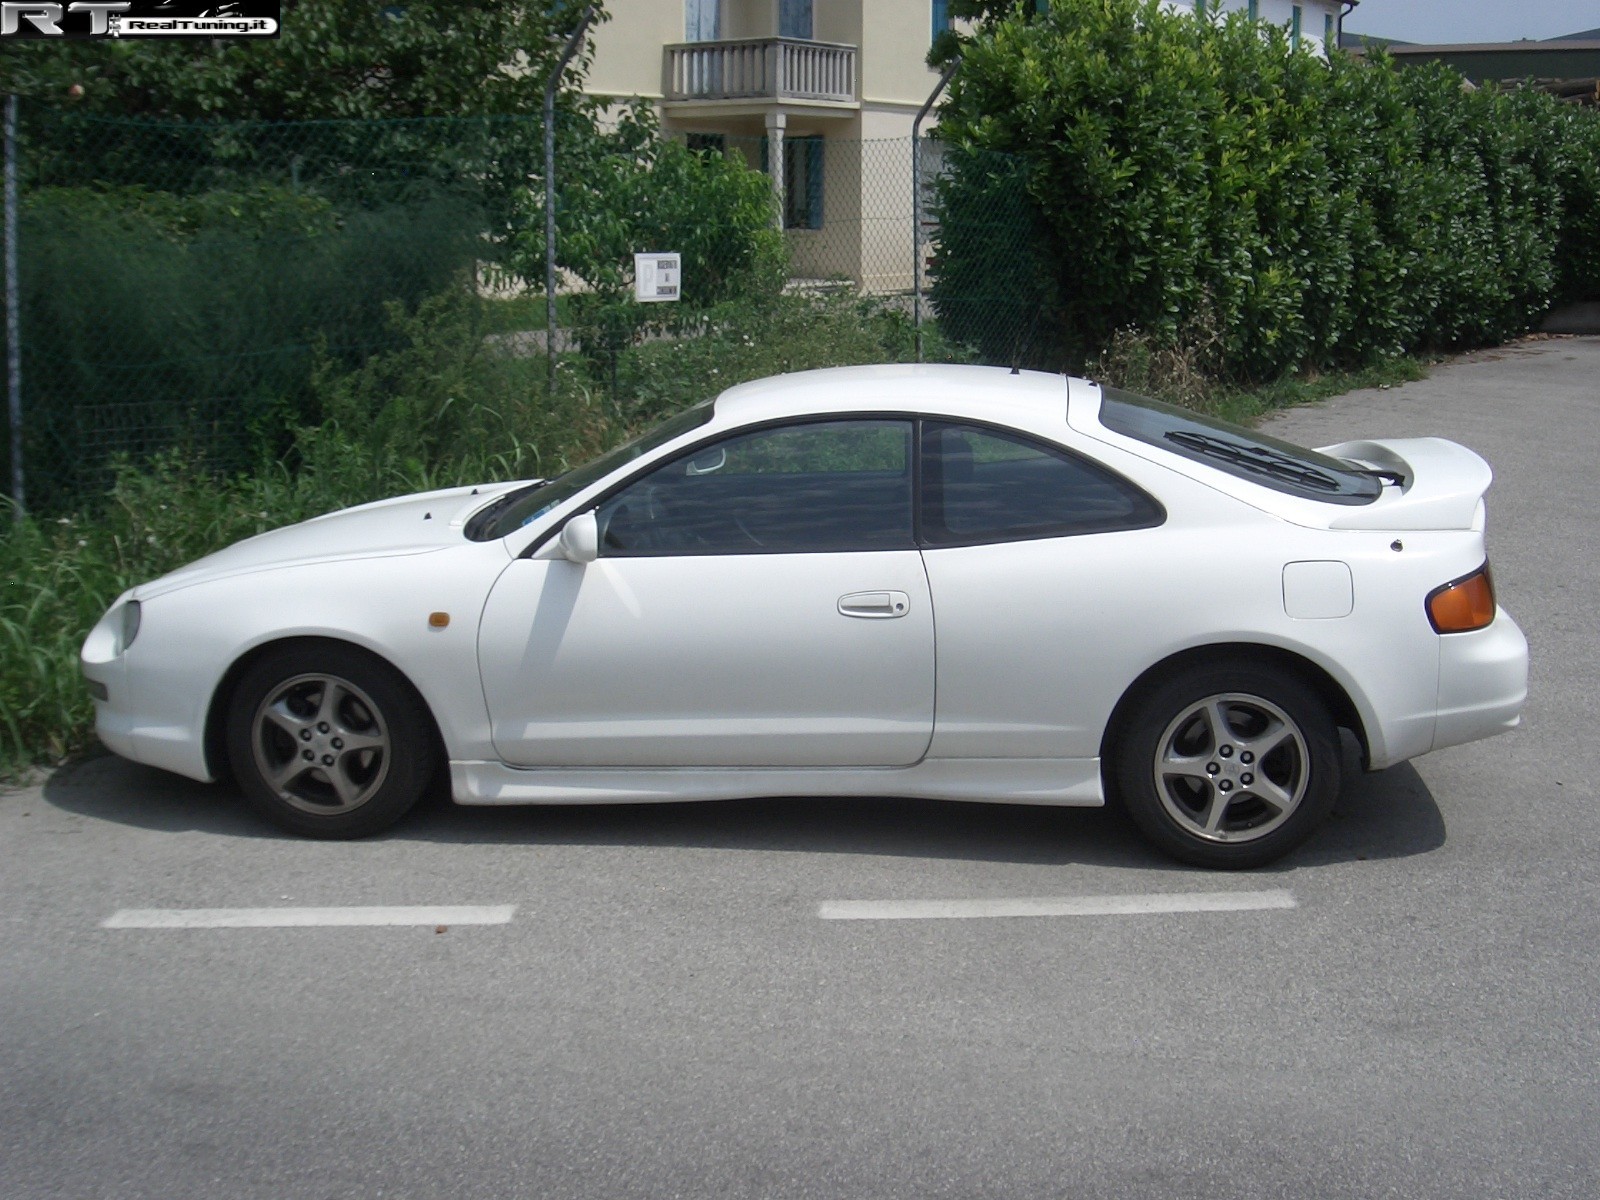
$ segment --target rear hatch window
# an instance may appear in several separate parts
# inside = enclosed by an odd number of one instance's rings
[[[1099,419],[1102,427],[1286,494],[1343,505],[1370,504],[1381,495],[1384,478],[1378,473],[1212,417],[1103,385]]]

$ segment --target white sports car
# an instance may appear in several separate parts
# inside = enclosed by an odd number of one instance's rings
[[[1263,865],[1302,842],[1329,811],[1340,784],[1339,728],[1352,732],[1371,770],[1514,727],[1525,697],[1528,654],[1522,631],[1495,603],[1483,542],[1490,469],[1475,453],[1439,438],[1353,442],[1315,452],[1085,380],[991,368],[891,366],[808,372],[737,386],[587,465],[550,480],[452,489],[364,505],[246,540],[119,597],[81,651],[102,740],[120,755],[200,780],[232,776],[262,815],[300,834],[349,838],[390,827],[444,767],[461,804],[592,803],[794,795],[886,795],[1053,805],[1099,805],[1114,795],[1159,848],[1212,868]]]

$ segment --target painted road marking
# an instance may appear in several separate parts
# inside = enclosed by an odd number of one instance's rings
[[[891,920],[1066,916],[1092,916],[1246,911],[1296,908],[1297,902],[1289,890],[1251,891],[964,900],[860,901],[831,901],[820,904],[817,915],[824,920]]]
[[[507,924],[512,918],[516,906],[410,906],[304,907],[211,909],[120,909],[100,924],[105,929],[254,928],[443,925],[447,926]]]

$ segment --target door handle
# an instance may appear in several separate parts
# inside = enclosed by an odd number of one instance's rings
[[[909,610],[909,596],[903,591],[868,591],[848,594],[838,600],[838,610],[843,616],[873,619],[895,618],[904,616]]]

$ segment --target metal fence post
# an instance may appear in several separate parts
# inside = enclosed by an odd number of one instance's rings
[[[579,23],[570,37],[559,60],[546,81],[543,112],[544,130],[545,216],[547,359],[547,379],[550,390],[554,392],[556,368],[556,309],[555,128],[555,94],[565,70],[578,49],[595,13],[595,5],[588,4]]]
[[[19,523],[25,515],[25,496],[24,483],[18,261],[18,202],[16,157],[18,100],[14,94],[6,98],[4,125],[4,222],[5,296],[7,319],[7,384],[10,439],[11,490],[14,517]]]
[[[960,58],[956,58],[945,67],[937,84],[922,106],[914,120],[912,134],[912,165],[913,217],[912,244],[914,263],[913,313],[915,336],[915,359],[919,364],[923,359],[922,312],[923,307],[922,268],[922,181],[921,158],[921,124],[960,65]]]

